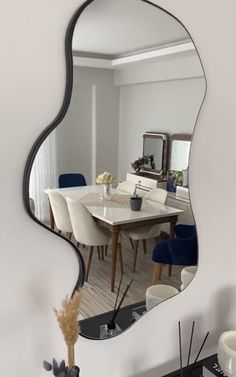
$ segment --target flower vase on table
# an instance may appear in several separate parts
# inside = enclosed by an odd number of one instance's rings
[[[107,201],[110,201],[111,199],[111,184],[104,184],[103,187],[103,199]]]
[[[103,200],[110,201],[111,199],[111,190],[112,182],[116,179],[108,172],[104,172],[97,177],[96,182],[99,184],[103,184]]]

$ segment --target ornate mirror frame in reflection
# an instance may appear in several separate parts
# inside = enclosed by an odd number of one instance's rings
[[[29,187],[31,170],[37,153],[40,147],[45,140],[56,127],[60,125],[66,114],[71,100],[73,81],[73,66],[72,43],[73,36],[75,27],[78,20],[83,11],[92,3],[97,0],[88,0],[77,10],[72,18],[67,30],[65,40],[66,73],[66,79],[65,94],[62,106],[57,116],[47,128],[43,131],[34,144],[29,154],[26,164],[23,181],[23,198],[26,210],[32,219],[49,231],[62,238],[72,246],[72,250],[76,253],[79,265],[79,275],[72,293],[84,284],[85,276],[85,266],[82,254],[78,248],[67,238],[41,222],[33,213],[29,195]],[[168,15],[176,21],[186,30],[186,29],[178,19],[162,8],[151,2],[145,0],[141,0],[142,2],[162,11]],[[167,150],[164,148],[163,154],[167,155]],[[163,169],[166,169],[166,165],[164,165]],[[199,56],[199,64],[201,64]],[[199,111],[201,110],[202,103],[201,105]],[[203,103],[204,99],[203,97],[202,104]]]
[[[144,164],[143,170],[148,172],[165,175],[167,171],[168,147],[168,134],[164,133],[150,132],[145,132],[143,135],[143,157],[148,155],[149,159],[148,164]],[[150,142],[153,146],[149,146]]]

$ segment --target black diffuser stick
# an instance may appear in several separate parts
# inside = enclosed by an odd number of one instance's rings
[[[198,359],[203,348],[209,334],[209,331],[208,331],[205,337],[201,346],[194,362],[194,365],[196,363]]]
[[[192,326],[191,334],[190,339],[189,349],[187,362],[187,366],[189,365],[191,352],[193,337],[195,322],[196,321],[193,321]]]
[[[192,366],[192,367],[189,372],[188,377],[190,377],[190,376],[192,372],[195,367],[201,352],[203,348],[209,334],[209,330],[206,334],[206,335],[200,348],[198,353]]]
[[[133,281],[132,279],[129,284],[127,286],[123,294],[120,302],[117,308],[114,313],[112,318],[111,323],[114,324],[115,320],[116,317],[123,302],[126,296],[131,285]]]
[[[180,376],[182,377],[183,374],[181,373],[183,372],[182,367],[182,347],[181,332],[181,324],[179,320],[178,324],[179,336],[179,347],[180,363]]]
[[[122,271],[121,276],[118,289],[116,297],[115,305],[114,306],[113,315],[114,315],[116,308],[116,307],[118,300],[119,295],[122,282],[123,278],[123,273]]]

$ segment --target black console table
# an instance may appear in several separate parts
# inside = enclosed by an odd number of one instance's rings
[[[163,376],[164,377],[216,377],[214,376],[223,377],[227,377],[220,368],[216,354],[213,355],[199,361],[193,366],[193,364],[183,368],[182,371],[182,375],[180,369],[177,370],[172,372],[167,375]]]

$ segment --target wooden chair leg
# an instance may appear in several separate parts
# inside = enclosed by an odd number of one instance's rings
[[[87,264],[86,275],[86,281],[88,281],[88,278],[90,269],[91,263],[93,252],[94,247],[92,246],[90,246],[89,251],[89,255]]]
[[[80,245],[79,241],[78,243],[77,241],[76,246],[79,247]]]
[[[137,257],[138,252],[139,240],[135,240],[134,243],[134,258],[133,267],[133,271],[134,273],[136,269]]]
[[[106,245],[105,248],[105,256],[109,255],[108,254],[108,245]]]
[[[153,274],[152,279],[152,285],[155,285],[160,278],[162,269],[163,268],[163,264],[154,262]]]
[[[104,260],[104,246],[101,246],[101,259]]]
[[[172,273],[172,265],[169,265],[168,268],[168,276],[170,277]]]
[[[71,240],[72,236],[72,232],[67,232],[66,235],[69,240]]]
[[[97,250],[99,261],[101,259],[100,248],[101,247],[97,246]]]
[[[123,261],[122,250],[121,243],[118,243],[117,248],[118,246],[118,252],[120,263],[121,272],[123,273],[124,269],[123,271]]]
[[[144,253],[145,255],[147,252],[146,240],[144,240],[146,239],[142,240]]]
[[[129,239],[132,249],[134,249],[134,244],[132,239],[130,237]]]

